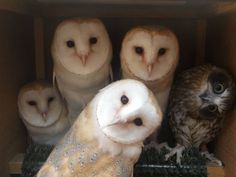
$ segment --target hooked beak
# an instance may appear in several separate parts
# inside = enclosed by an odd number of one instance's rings
[[[147,67],[148,74],[150,77],[153,69],[153,64],[148,64]]]
[[[45,123],[47,120],[47,112],[44,112],[41,114],[44,121]]]
[[[88,55],[81,55],[80,57],[81,61],[84,66],[86,65],[86,62]]]
[[[199,96],[204,102],[208,102],[211,101],[211,98],[207,92],[202,93],[204,94],[199,95]]]

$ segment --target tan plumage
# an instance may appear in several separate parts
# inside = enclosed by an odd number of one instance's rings
[[[132,80],[122,80],[111,84],[100,91],[82,112],[70,130],[59,145],[53,151],[46,162],[37,175],[37,177],[57,177],[63,175],[67,177],[78,176],[117,177],[128,177],[132,176],[133,166],[139,157],[143,145],[142,141],[156,129],[161,124],[162,116],[160,109],[152,93],[140,82]]]
[[[67,117],[67,112],[58,92],[49,84],[43,81],[36,81],[22,87],[19,93],[18,98],[18,105],[20,116],[28,131],[29,135],[35,143],[44,144],[51,144],[55,145],[65,134],[68,130],[70,126],[69,121]]]
[[[146,84],[148,88],[152,90],[158,100],[163,113],[165,112],[168,99],[169,93],[174,75],[175,70],[178,63],[179,57],[179,48],[177,39],[174,33],[170,30],[166,28],[158,26],[144,26],[131,29],[126,35],[122,43],[121,55],[120,53],[122,72],[123,78],[130,78],[135,79],[141,81]]]
[[[58,88],[66,101],[68,108],[71,122],[72,124],[80,112],[98,91],[109,83],[110,79],[109,77],[111,69],[110,67],[110,63],[112,56],[112,48],[110,40],[105,27],[101,21],[97,19],[89,19],[77,18],[75,19],[71,19],[61,22],[56,29],[52,44],[52,53],[54,64],[54,81],[56,81]]]

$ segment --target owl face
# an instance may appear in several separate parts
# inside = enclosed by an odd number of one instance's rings
[[[127,68],[127,69],[137,77],[144,80],[154,80],[159,79],[169,73],[174,71],[178,62],[179,49],[178,44],[177,38],[175,37],[174,33],[169,30],[165,28],[159,27],[139,27],[133,29],[127,33],[124,39],[122,44],[121,57],[122,62]]]
[[[20,114],[23,120],[24,121],[29,124],[36,127],[47,127],[51,125],[56,122],[59,118],[62,110],[62,104],[61,100],[57,91],[49,85],[44,83],[36,82],[38,83],[34,83],[27,85],[21,89],[18,98],[18,105]]]
[[[201,104],[199,112],[200,116],[200,117],[208,119],[213,119],[216,117],[223,117],[229,109],[230,109],[233,102],[234,97],[235,93],[235,85],[233,80],[231,76],[223,70],[222,70],[218,68],[214,68],[210,73],[207,79],[207,83],[203,85],[202,93],[199,96]]]
[[[100,20],[96,19],[72,19],[70,20],[65,20],[57,27],[52,44],[52,55],[55,63],[59,63],[67,70],[73,73],[83,75],[96,71],[102,67],[106,62],[111,60],[112,52],[112,48],[110,40],[107,32],[104,26]]]
[[[153,95],[147,88],[145,85],[138,81],[132,80],[122,80],[109,85],[109,86],[102,90],[97,106],[96,110],[97,118],[98,123],[103,133],[112,140],[124,144],[131,144],[141,142],[151,134],[161,123],[162,119],[162,115],[159,107]]]

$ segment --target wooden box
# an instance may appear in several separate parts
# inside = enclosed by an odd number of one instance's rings
[[[236,2],[232,0],[126,0],[22,0],[0,0],[0,96],[1,100],[0,105],[0,138],[1,142],[0,147],[0,177],[8,177],[13,169],[8,167],[8,163],[16,154],[25,152],[27,144],[27,138],[26,131],[18,116],[16,101],[19,88],[26,83],[38,79],[46,79],[51,80],[52,74],[52,62],[50,52],[50,45],[53,33],[56,26],[61,20],[71,17],[94,17],[101,18],[105,24],[107,28],[113,44],[114,52],[114,63],[118,63],[120,47],[121,42],[124,35],[131,27],[138,25],[163,25],[171,28],[178,35],[180,46],[180,62],[178,71],[207,62],[226,68],[236,76]],[[216,152],[218,157],[225,161],[225,177],[235,177],[234,163],[236,163],[236,141],[235,137],[236,123],[236,111],[234,111],[226,121],[224,130],[218,139],[216,146]],[[213,167],[209,167],[209,176],[214,177],[224,176],[221,169]]]

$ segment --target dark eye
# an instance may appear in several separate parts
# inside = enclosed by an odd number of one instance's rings
[[[160,48],[158,52],[158,56],[161,56],[165,54],[166,53],[166,49],[164,48]]]
[[[27,103],[31,106],[35,106],[37,103],[34,101],[28,101]]]
[[[49,97],[48,99],[48,103],[52,102],[54,99],[54,97]]]
[[[122,95],[121,99],[120,99],[122,104],[124,104],[124,105],[128,103],[129,101],[128,97],[124,95]]]
[[[217,111],[217,106],[215,105],[210,105],[209,104],[208,109],[210,112],[213,112]]]
[[[223,84],[219,83],[215,83],[213,86],[213,89],[214,93],[219,94],[223,93],[225,90],[225,88]]]
[[[141,47],[137,46],[136,48],[135,46],[135,52],[140,55],[142,55],[144,53],[144,49]]]
[[[97,42],[97,38],[96,37],[92,37],[89,39],[89,43],[92,44],[96,44]]]
[[[142,119],[138,117],[139,118],[134,119],[134,124],[137,126],[142,126],[143,124],[143,123]]]
[[[66,43],[69,48],[71,48],[75,46],[75,44],[73,40],[68,40]]]

